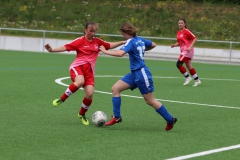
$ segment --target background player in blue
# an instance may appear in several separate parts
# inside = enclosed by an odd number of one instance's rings
[[[164,105],[160,102],[155,99],[153,94],[154,90],[153,82],[151,72],[145,64],[144,59],[144,55],[145,51],[153,48],[157,45],[151,41],[137,36],[136,34],[137,32],[134,26],[130,23],[124,23],[120,29],[121,33],[126,40],[125,45],[119,50],[106,50],[104,46],[100,46],[100,50],[106,54],[114,56],[121,57],[128,52],[130,63],[130,68],[131,72],[126,75],[116,82],[112,87],[112,96],[113,109],[114,115],[110,121],[105,124],[107,127],[116,123],[122,122],[122,118],[120,113],[121,101],[121,97],[120,92],[124,90],[129,89],[133,90],[138,87],[147,104],[153,107],[156,111],[158,113],[166,120],[167,124],[165,128],[167,131],[172,129],[178,118],[174,118],[171,114],[170,115]]]

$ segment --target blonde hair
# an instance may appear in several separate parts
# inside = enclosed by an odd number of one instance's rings
[[[120,31],[121,31],[125,33],[134,37],[135,37],[137,32],[135,28],[131,23],[126,22],[121,26]]]

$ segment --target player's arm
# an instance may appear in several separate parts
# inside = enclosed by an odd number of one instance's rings
[[[195,37],[192,42],[190,46],[188,48],[190,49],[188,50],[192,49],[192,48],[196,42],[197,40],[197,38]]]
[[[171,44],[171,48],[173,48],[180,45],[179,44],[177,41],[175,44]]]
[[[55,48],[53,48],[48,44],[47,43],[44,47],[50,52],[62,52],[67,50],[65,46],[59,46]]]
[[[192,40],[192,42],[188,48],[185,50],[190,51],[192,49],[197,40],[196,36],[189,30],[187,30],[186,34],[188,38],[188,39]]]
[[[104,46],[102,44],[102,47],[101,45],[99,49],[104,53],[112,56],[121,57],[125,55],[127,53],[125,51],[121,50],[106,50]]]
[[[110,44],[110,49],[112,49],[124,44],[125,44],[125,41],[121,41],[117,42],[109,42]]]
[[[145,50],[146,51],[153,49],[155,46],[156,48],[156,43],[154,42],[151,43],[153,44],[149,47],[146,47]]]

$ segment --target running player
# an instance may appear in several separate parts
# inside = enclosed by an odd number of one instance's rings
[[[177,43],[171,45],[172,48],[178,46],[180,46],[180,49],[181,53],[176,64],[176,65],[180,72],[184,75],[185,79],[185,81],[183,85],[187,85],[192,79],[189,75],[186,69],[183,65],[184,62],[186,66],[193,78],[194,78],[195,82],[193,86],[195,86],[195,87],[201,84],[201,82],[199,79],[195,69],[193,68],[192,61],[194,53],[194,47],[193,47],[197,40],[196,36],[188,29],[187,28],[187,24],[185,19],[183,18],[182,18],[178,20],[179,30],[177,33]]]
[[[145,51],[153,48],[157,45],[151,41],[137,36],[136,34],[137,32],[134,26],[130,23],[124,23],[120,29],[122,36],[127,40],[124,46],[119,50],[106,50],[104,45],[100,46],[100,50],[106,54],[114,56],[121,57],[127,53],[129,54],[130,64],[130,68],[131,72],[127,74],[115,83],[112,87],[112,99],[113,109],[114,115],[110,121],[105,124],[107,126],[113,125],[116,123],[122,122],[122,117],[120,113],[121,99],[120,92],[125,91],[123,90],[129,89],[133,90],[138,87],[146,103],[154,108],[158,114],[159,114],[166,120],[167,124],[165,128],[167,131],[172,129],[174,124],[177,122],[177,118],[172,117],[168,112],[164,105],[160,102],[155,99],[153,94],[154,90],[153,82],[151,72],[145,64],[144,59],[144,55]]]
[[[81,87],[84,87],[85,95],[82,101],[82,105],[78,114],[78,116],[82,121],[83,125],[89,125],[89,122],[85,115],[91,105],[94,91],[94,78],[95,64],[98,57],[100,51],[98,47],[102,45],[108,49],[117,47],[125,43],[125,41],[116,42],[110,43],[104,41],[98,38],[94,37],[97,30],[97,25],[93,22],[88,22],[85,26],[84,32],[84,36],[76,39],[69,43],[59,47],[53,48],[48,44],[45,45],[45,48],[50,52],[76,51],[76,58],[69,67],[71,80],[72,80],[72,84],[68,87],[61,97],[53,101],[53,106],[57,106],[64,102],[69,96],[75,92]]]

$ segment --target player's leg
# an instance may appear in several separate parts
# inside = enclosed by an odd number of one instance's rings
[[[174,117],[170,114],[162,103],[158,101],[154,98],[153,92],[151,92],[149,93],[141,95],[143,96],[146,103],[154,108],[156,112],[162,116],[166,121],[167,123],[167,127],[166,125],[165,130],[167,130],[167,131],[172,129],[174,125],[177,121],[177,118]]]
[[[73,83],[69,85],[69,86],[66,90],[62,95],[60,98],[54,100],[53,102],[53,106],[55,106],[55,107],[59,105],[63,102],[70,96],[80,88],[84,83],[84,78],[82,74],[81,69],[76,67],[76,68],[71,69],[70,72],[71,79],[73,82]]]
[[[88,85],[84,87],[85,95],[82,101],[82,105],[79,111],[80,116],[81,115],[85,115],[85,114],[88,110],[92,102],[92,99],[94,91],[94,86],[90,85]]]
[[[111,89],[112,91],[112,96],[113,114],[114,114],[111,120],[104,125],[108,126],[113,125],[113,124],[118,123],[122,121],[122,117],[120,112],[121,104],[121,99],[120,92],[127,89],[132,89],[136,88],[133,78],[131,74],[127,74],[127,75],[122,78],[122,79],[117,81],[112,87]]]
[[[192,60],[190,60],[186,62],[186,66],[188,69],[193,78],[194,78],[195,82],[193,86],[197,86],[202,83],[200,82],[202,81],[200,81],[196,71],[193,67],[192,64]]]
[[[146,68],[143,68],[139,71],[134,72],[135,81],[137,86],[141,93],[146,103],[151,106],[167,121],[167,125],[165,129],[168,130],[172,129],[173,126],[177,119],[171,116],[171,114],[169,114],[166,108],[160,102],[155,99],[153,94],[154,90],[153,80],[152,79],[152,75],[148,68],[144,67]]]
[[[192,80],[188,73],[186,69],[183,65],[184,62],[188,60],[188,59],[181,54],[179,57],[177,62],[176,65],[179,70],[183,75],[185,77],[185,81],[183,85],[186,85]]]
[[[89,122],[85,115],[89,108],[92,102],[93,95],[94,91],[94,75],[92,71],[91,65],[89,64],[84,64],[82,67],[82,72],[84,76],[85,80],[84,84],[82,85],[84,89],[85,95],[82,101],[82,104],[79,111],[78,116],[82,121],[83,124],[85,125],[89,125]]]
[[[82,104],[79,111],[78,116],[82,121],[83,124],[85,125],[89,125],[89,122],[85,115],[89,108],[92,102],[92,99],[94,91],[94,86],[90,85],[88,85],[84,87],[85,95],[82,101]]]

